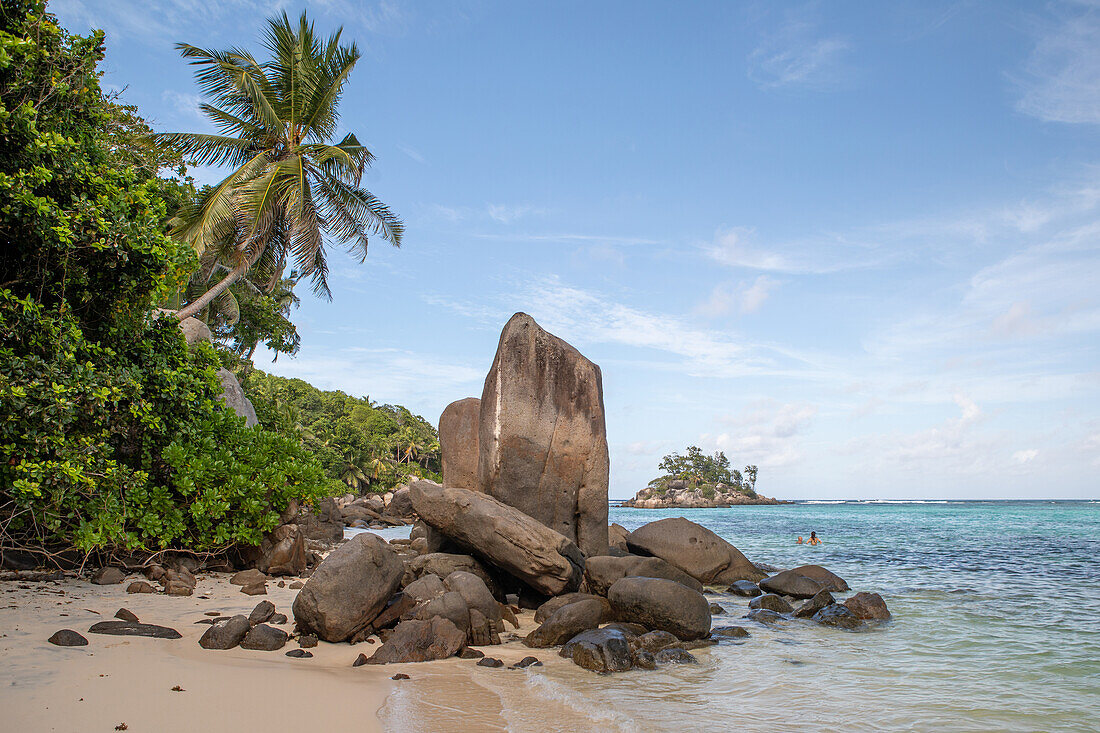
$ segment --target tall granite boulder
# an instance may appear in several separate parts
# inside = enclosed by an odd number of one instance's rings
[[[480,398],[467,398],[452,403],[446,407],[439,420],[439,441],[441,449],[443,486],[462,488],[478,491],[480,487],[478,480]]]
[[[252,402],[245,396],[243,389],[233,373],[224,368],[219,368],[217,373],[222,386],[222,393],[219,397],[224,403],[235,411],[237,415],[245,418],[247,427],[254,427],[259,423]]]
[[[582,578],[585,557],[574,543],[519,510],[481,493],[459,488],[445,488],[431,481],[419,480],[410,485],[410,497],[417,513],[423,521],[437,529],[471,552],[522,581],[535,590],[546,595],[556,595],[578,589]]]
[[[478,481],[482,491],[532,517],[569,539],[590,557],[608,553],[608,500],[609,461],[600,368],[563,340],[546,332],[528,314],[516,313],[502,331],[495,359],[486,379],[480,405]]]
[[[625,540],[631,552],[659,557],[682,570],[704,584],[718,584],[727,585],[738,580],[758,581],[765,577],[738,549],[708,529],[681,517],[663,519],[647,524],[630,533]]]
[[[313,633],[325,641],[338,642],[348,639],[368,626],[383,609],[399,587],[405,570],[402,560],[385,541],[373,534],[360,533],[336,549],[319,565],[299,592],[293,604],[293,614],[298,628],[304,633]]]

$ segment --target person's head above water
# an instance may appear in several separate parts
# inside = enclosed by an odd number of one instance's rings
[[[810,539],[816,539],[816,533],[815,531],[811,531],[810,537],[812,538]]]

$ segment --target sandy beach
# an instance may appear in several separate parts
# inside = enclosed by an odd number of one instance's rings
[[[226,733],[245,730],[344,729],[363,731],[392,730],[509,730],[501,702],[502,686],[522,690],[515,677],[531,674],[521,670],[479,668],[474,660],[454,659],[429,663],[351,666],[359,653],[371,654],[378,644],[318,644],[311,659],[287,658],[285,652],[298,647],[294,639],[280,651],[203,650],[197,640],[209,626],[198,623],[207,611],[246,615],[264,598],[289,616],[296,591],[268,582],[268,596],[246,596],[222,574],[200,574],[195,595],[188,597],[125,593],[126,583],[101,587],[79,578],[48,582],[0,581],[0,706],[7,731],[111,731],[124,724],[129,731]],[[117,637],[87,633],[92,623],[113,618],[119,607],[131,610],[143,622],[173,627],[184,636],[177,640]],[[532,653],[548,665],[570,665],[552,650],[530,650],[515,640],[481,650],[509,665]],[[68,627],[90,640],[86,647],[58,647],[46,641],[55,631]],[[559,725],[589,722],[566,706],[556,711],[552,700],[544,703]],[[535,627],[532,612],[520,614],[520,635]],[[409,674],[410,680],[390,680],[397,673]],[[293,618],[280,628],[291,631]]]

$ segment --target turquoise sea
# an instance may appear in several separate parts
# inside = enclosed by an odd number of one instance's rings
[[[1100,731],[1100,502],[837,502],[690,510],[611,509],[610,520],[630,529],[666,516],[684,516],[708,527],[740,548],[752,560],[787,568],[808,563],[822,564],[845,578],[853,589],[880,592],[894,615],[893,621],[867,632],[847,632],[799,620],[769,627],[740,618],[747,612],[747,599],[710,595],[727,610],[713,625],[743,625],[752,635],[742,643],[728,643],[694,652],[700,663],[602,677],[567,664],[531,669],[522,684],[506,683],[491,670],[477,675],[477,685],[498,696],[509,731],[572,731]],[[807,537],[814,529],[826,544],[816,547],[794,545],[797,535]]]

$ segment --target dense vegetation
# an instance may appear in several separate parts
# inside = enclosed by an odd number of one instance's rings
[[[299,439],[321,462],[328,476],[339,480],[351,491],[382,491],[405,481],[411,476],[441,480],[440,448],[436,428],[421,417],[414,415],[406,408],[349,396],[339,391],[322,391],[299,379],[287,379],[255,371],[248,378],[244,385],[256,409],[261,425],[279,433]]]
[[[219,400],[218,356],[209,344],[188,348],[173,318],[155,318],[155,307],[182,291],[200,262],[191,244],[168,236],[170,215],[194,195],[188,180],[158,175],[165,168],[183,171],[179,152],[142,144],[149,131],[135,110],[117,104],[101,92],[97,67],[103,56],[103,34],[79,37],[62,30],[37,0],[5,0],[0,9],[0,552],[18,549],[50,557],[69,547],[83,551],[182,547],[209,551],[235,543],[257,544],[292,498],[307,502],[339,488],[301,439],[268,416],[268,428],[251,429]],[[252,331],[228,327],[247,313],[212,323],[239,357],[266,339],[281,339],[291,351],[297,340],[280,320],[289,312],[268,290],[248,318]],[[334,415],[335,434],[350,433]]]
[[[732,468],[729,459],[721,450],[708,457],[698,446],[689,446],[684,455],[674,452],[664,456],[657,468],[665,473],[650,481],[649,486],[660,491],[666,491],[672,481],[683,481],[686,485],[701,489],[712,498],[717,485],[722,484],[731,489],[754,497],[758,468],[754,465],[745,466],[744,472]]]

